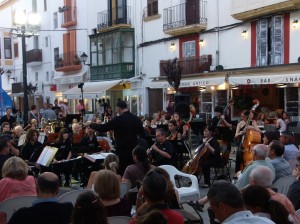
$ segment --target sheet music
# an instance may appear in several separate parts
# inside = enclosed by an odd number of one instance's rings
[[[18,146],[20,146],[24,145],[26,136],[26,134],[24,134],[20,136],[18,142]]]
[[[47,146],[43,149],[43,150],[40,156],[37,161],[37,165],[38,164],[45,166],[49,166],[53,159],[55,155],[58,150],[58,148]]]
[[[39,135],[38,141],[43,144],[45,139],[46,134],[44,132],[40,132]]]
[[[97,160],[103,160],[105,159],[107,155],[111,154],[113,153],[105,153],[93,154],[89,154],[85,153],[84,156],[86,158],[93,162],[95,162]]]

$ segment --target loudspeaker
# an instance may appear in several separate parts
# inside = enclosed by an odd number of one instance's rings
[[[174,99],[175,103],[175,112],[177,112],[182,116],[180,117],[188,119],[190,115],[189,113],[190,111],[189,107],[190,101],[190,95],[184,94],[180,94],[182,95],[175,95]]]

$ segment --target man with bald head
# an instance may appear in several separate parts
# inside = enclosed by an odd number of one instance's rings
[[[270,168],[272,170],[273,174],[273,179],[275,176],[275,170],[271,162],[265,159],[268,157],[268,148],[266,145],[262,144],[258,144],[256,145],[255,145],[252,151],[253,155],[253,160],[252,164],[245,167],[245,168],[240,175],[235,186],[239,188],[237,189],[241,189],[243,188],[249,184],[249,176],[253,168],[254,168],[258,165],[266,166]]]
[[[39,223],[48,224],[54,224],[52,223],[61,224],[66,224],[70,223],[70,219],[73,209],[72,203],[58,203],[57,199],[55,198],[59,190],[59,184],[60,184],[58,176],[55,174],[50,172],[46,172],[37,177],[37,194],[38,200],[34,201],[32,206],[19,209],[17,212],[15,212],[9,222],[9,224],[23,224],[27,223],[34,224],[41,224]]]

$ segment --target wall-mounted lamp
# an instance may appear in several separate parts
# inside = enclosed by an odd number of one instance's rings
[[[84,64],[85,66],[88,56],[84,51],[80,56],[81,62],[85,63]]]
[[[246,38],[247,32],[246,30],[243,30],[242,35],[243,38]]]
[[[175,49],[175,43],[171,43],[170,46],[171,51],[172,50]]]
[[[6,73],[9,80],[11,77],[12,72],[9,70],[6,71]]]
[[[292,26],[295,30],[298,26],[298,19],[294,19],[294,21],[292,22]]]
[[[276,88],[286,88],[288,86],[286,84],[282,83],[278,83],[277,85],[276,83]]]
[[[199,41],[200,46],[203,46],[204,45],[204,41],[205,40],[201,39]]]

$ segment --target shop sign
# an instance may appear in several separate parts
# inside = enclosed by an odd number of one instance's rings
[[[50,87],[50,91],[57,91],[57,85],[51,85]]]

